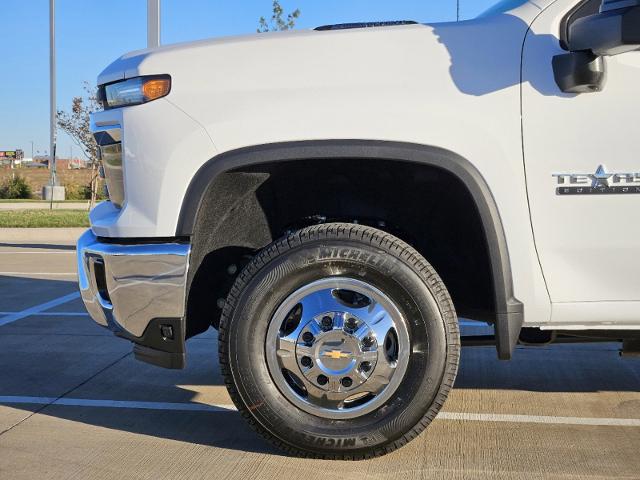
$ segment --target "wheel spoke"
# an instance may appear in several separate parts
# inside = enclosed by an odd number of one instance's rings
[[[303,356],[307,356],[312,357],[313,355],[312,347],[309,346],[305,344],[299,344],[295,347],[295,351],[297,355],[301,357]]]
[[[318,367],[316,363],[315,363],[309,368],[304,370],[304,373],[307,378],[316,378],[323,373],[321,369]]]
[[[288,351],[295,355],[296,345],[296,338],[291,335],[288,335],[283,337],[278,337],[276,343],[276,347],[277,351],[284,350]]]
[[[378,356],[378,361],[374,370],[373,375],[380,376],[384,377],[388,379],[393,375],[396,369],[396,362],[389,362],[385,354],[381,352]]]
[[[392,318],[386,310],[382,309],[372,319],[369,325],[375,334],[377,341],[380,343],[384,342],[384,340],[389,330],[394,327],[394,323]]]
[[[378,358],[379,355],[378,350],[373,349],[375,350],[368,350],[363,352],[360,357],[362,361],[366,361],[372,363],[372,364],[376,362]]]
[[[365,323],[362,323],[359,327],[353,334],[356,337],[361,341],[365,339],[365,338],[369,336],[370,330],[369,326]]]
[[[343,313],[338,314],[334,315],[333,320],[333,328],[337,329],[341,329],[344,328],[345,316]]]
[[[383,390],[389,384],[389,380],[386,376],[373,374],[361,388],[362,391],[366,391],[375,394],[377,394]]]
[[[302,304],[303,310],[303,319],[307,321],[314,317],[326,312],[337,311],[344,310],[342,306],[333,296],[330,289],[325,289],[310,294],[303,298],[300,303]]]
[[[380,302],[373,301],[367,308],[366,314],[368,323],[375,323],[380,316],[387,314],[387,311]]]
[[[368,377],[362,372],[357,372],[354,378],[354,382],[358,385],[356,387],[351,389],[348,393],[348,397],[350,397],[362,393],[371,391],[370,390],[367,385]]]
[[[314,320],[311,320],[306,326],[306,327],[314,336],[318,336],[323,331],[319,324]]]
[[[287,349],[278,349],[276,352],[277,357],[281,367],[290,371],[293,373],[298,374],[300,370],[296,359],[295,352]]]
[[[334,288],[328,288],[323,290],[317,291],[310,294],[303,298],[300,302],[303,307],[303,319],[306,320],[326,312],[343,312],[354,316],[363,315],[370,317],[373,306],[378,304],[368,297],[371,301],[371,304],[360,307],[347,304],[337,299],[333,293]],[[336,288],[338,287],[337,283]]]
[[[284,348],[291,349],[295,350],[295,345],[301,332],[305,326],[302,320],[298,325],[292,332],[287,335],[282,336],[278,335],[278,344],[277,348]]]
[[[310,383],[306,382],[305,383],[309,397],[313,399],[314,403],[322,408],[329,409],[338,409],[343,405],[345,396],[344,393],[326,391],[321,389]]]

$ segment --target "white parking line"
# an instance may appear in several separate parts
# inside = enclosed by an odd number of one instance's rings
[[[0,404],[21,404],[58,405],[84,407],[113,408],[159,410],[218,412],[233,412],[238,410],[231,404],[207,404],[163,402],[128,401],[67,398],[20,396],[0,396]],[[546,416],[507,414],[490,414],[447,412],[438,413],[437,419],[444,420],[490,422],[527,423],[565,425],[594,426],[640,427],[640,419]]]
[[[76,299],[80,297],[80,292],[75,292],[49,301],[29,308],[22,311],[13,313],[0,318],[0,326],[28,317]]]
[[[548,416],[523,415],[511,414],[478,414],[472,413],[440,412],[437,418],[445,420],[475,421],[484,422],[534,423],[543,424],[569,425],[602,426],[640,427],[640,419],[610,418],[576,417]]]

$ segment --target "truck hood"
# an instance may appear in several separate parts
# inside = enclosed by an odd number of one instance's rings
[[[133,51],[125,54],[106,67],[99,75],[97,81],[98,85],[143,75],[169,73],[163,70],[157,65],[171,64],[171,60],[182,56],[186,53],[198,55],[206,55],[207,51],[217,51],[221,48],[234,45],[248,44],[260,48],[267,45],[271,42],[287,39],[291,41],[320,33],[312,30],[293,30],[284,32],[275,32],[233,36],[179,43],[152,48]]]
[[[211,58],[213,63],[225,55],[225,50],[233,54],[251,52],[256,53],[247,56],[278,55],[277,50],[286,44],[288,52],[296,52],[296,47],[291,45],[309,45],[309,38],[341,36],[344,42],[349,42],[344,36],[357,36],[374,31],[379,35],[385,36],[392,42],[395,33],[418,28],[431,27],[435,31],[440,27],[448,28],[456,26],[476,25],[487,21],[491,23],[491,17],[508,16],[518,19],[527,27],[540,11],[556,0],[536,0],[535,3],[527,0],[508,2],[506,7],[499,8],[501,4],[496,5],[484,18],[456,23],[446,23],[384,26],[372,28],[355,28],[325,31],[307,30],[299,30],[235,36],[173,44],[150,49],[138,50],[125,54],[105,68],[98,77],[98,85],[143,75],[171,73],[167,68],[179,66],[189,68],[188,60],[199,61],[206,58]],[[473,28],[470,28],[468,41],[473,41]],[[300,47],[298,54],[305,55],[304,47]]]

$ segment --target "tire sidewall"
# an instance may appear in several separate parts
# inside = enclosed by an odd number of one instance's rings
[[[264,266],[239,277],[244,281],[238,296],[226,305],[230,310],[228,362],[237,391],[247,409],[260,425],[282,441],[297,448],[331,453],[371,449],[397,440],[427,415],[439,391],[445,371],[447,356],[447,334],[436,287],[441,280],[431,275],[431,286],[412,263],[400,258],[397,254],[362,242],[338,239],[307,242],[282,252],[272,250]],[[398,307],[407,323],[411,352],[404,378],[390,399],[379,409],[359,417],[343,420],[321,418],[301,410],[288,401],[275,384],[267,366],[265,343],[270,320],[278,307],[289,295],[301,287],[314,281],[334,276],[355,278],[367,282],[384,292]]]

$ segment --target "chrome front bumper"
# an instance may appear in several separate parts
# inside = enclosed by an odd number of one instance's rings
[[[190,250],[190,245],[179,243],[122,244],[101,242],[89,229],[78,239],[77,252],[79,286],[82,298],[89,314],[94,321],[118,334],[135,342],[137,338],[148,337],[147,327],[155,319],[182,319],[185,314],[186,285]]]

